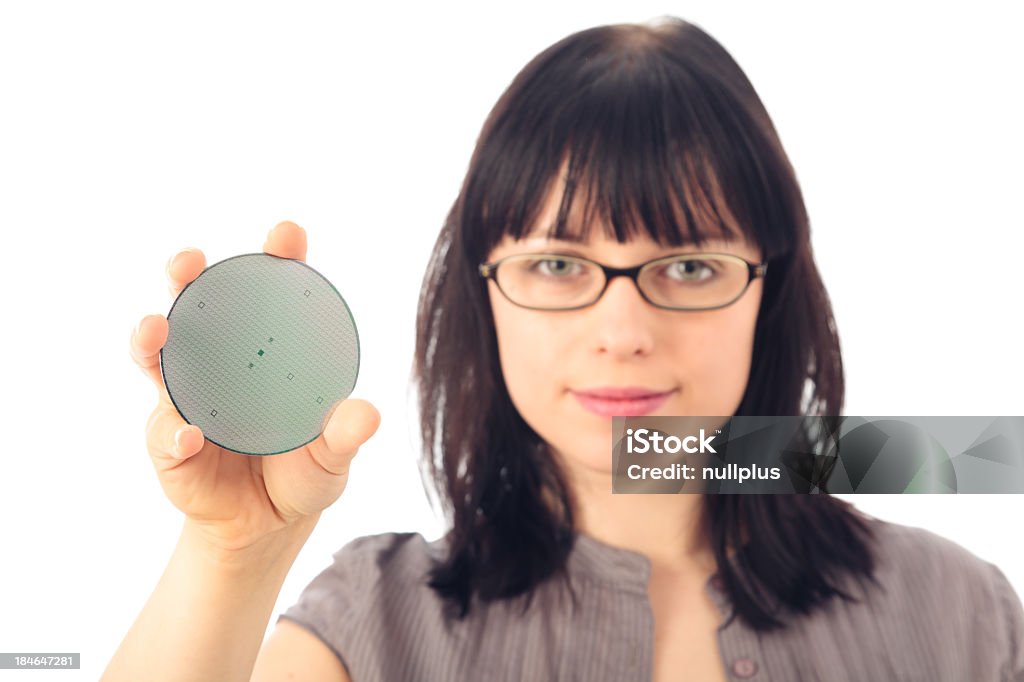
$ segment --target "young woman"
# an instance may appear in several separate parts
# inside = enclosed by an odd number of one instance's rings
[[[183,532],[167,571],[106,670],[104,680],[826,680],[1024,680],[1024,610],[1001,570],[931,532],[872,519],[829,495],[611,495],[611,415],[839,415],[843,404],[843,374],[835,323],[811,253],[808,222],[798,184],[768,115],[742,71],[715,40],[686,22],[667,20],[653,24],[600,27],[574,34],[543,51],[516,77],[488,118],[426,274],[418,318],[416,361],[425,462],[450,519],[451,531],[435,543],[405,532],[366,536],[347,544],[282,617],[261,651],[261,639],[285,575],[323,510],[342,494],[353,455],[378,427],[379,415],[365,400],[341,401],[319,439],[295,452],[260,459],[220,450],[179,417],[162,386],[157,357],[168,330],[163,316],[146,317],[132,337],[130,352],[158,387],[160,400],[148,426],[150,453],[168,497],[186,514]],[[265,251],[285,258],[305,258],[305,232],[282,222],[268,235]],[[168,272],[176,293],[205,268],[203,253],[189,250],[172,258]]]

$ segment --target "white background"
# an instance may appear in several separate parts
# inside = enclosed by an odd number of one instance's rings
[[[675,14],[703,26],[733,54],[762,96],[800,177],[811,216],[815,253],[836,310],[848,380],[847,415],[1024,415],[1020,326],[1024,239],[1019,197],[1022,159],[1019,18],[1009,5],[972,5],[971,9],[857,4],[856,12],[781,4],[619,2],[565,7],[551,2],[480,7],[266,4],[4,3],[0,12],[0,223],[2,230],[2,461],[0,475],[0,652],[82,652],[82,671],[0,672],[0,679],[96,679],[153,589],[174,546],[182,518],[163,495],[145,449],[144,427],[157,395],[127,355],[130,330],[143,315],[169,311],[164,263],[178,248],[203,248],[209,263],[260,249],[266,232],[279,220],[292,219],[309,230],[308,263],[332,280],[354,311],[364,352],[355,396],[371,400],[383,414],[380,430],[356,458],[349,490],[325,515],[285,581],[271,624],[343,544],[360,534],[417,530],[432,539],[442,531],[418,479],[415,410],[409,385],[417,294],[430,247],[458,189],[484,117],[516,72],[539,51],[569,33],[595,25]],[[1019,522],[1022,496],[848,497],[869,514],[934,530],[998,565],[1024,594]]]

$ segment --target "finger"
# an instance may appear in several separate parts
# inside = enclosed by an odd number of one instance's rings
[[[312,458],[326,471],[335,475],[347,474],[350,463],[361,445],[375,433],[380,423],[380,414],[372,404],[362,399],[348,399],[339,403],[330,416],[326,426],[320,436],[308,445]]]
[[[169,259],[165,268],[169,293],[176,299],[182,290],[202,273],[206,266],[205,256],[201,250],[191,247],[176,253]]]
[[[268,234],[262,249],[267,253],[279,257],[304,261],[306,257],[307,245],[307,235],[304,229],[290,221],[284,221],[275,226]]]
[[[147,315],[140,320],[132,332],[129,345],[130,355],[143,372],[147,375],[158,389],[163,390],[164,386],[159,357],[160,351],[166,342],[168,333],[168,322],[162,315]]]
[[[154,410],[147,423],[147,442],[149,451],[155,465],[162,470],[172,468],[187,460],[201,450],[205,441],[204,435],[199,427],[186,423],[181,416],[173,407],[161,402]]]

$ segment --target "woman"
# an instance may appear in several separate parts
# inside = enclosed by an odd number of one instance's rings
[[[808,221],[796,179],[765,109],[740,69],[719,44],[695,26],[669,19],[655,24],[600,27],[572,35],[539,54],[513,81],[484,125],[462,189],[440,234],[424,283],[418,322],[416,370],[426,462],[453,526],[447,536],[431,544],[415,533],[366,536],[346,545],[283,616],[261,652],[260,641],[285,574],[322,512],[346,487],[349,461],[380,421],[371,405],[354,399],[341,402],[320,438],[296,452],[260,459],[218,450],[176,414],[161,384],[156,357],[166,338],[166,319],[153,315],[132,337],[132,354],[157,384],[162,399],[149,424],[149,448],[167,495],[186,513],[185,527],[167,572],[106,671],[105,679],[485,680],[755,679],[760,680],[994,680],[1024,677],[1024,610],[1001,571],[934,533],[871,519],[829,495],[611,495],[611,415],[838,415],[842,409],[843,375],[835,324],[810,251]],[[285,222],[270,233],[264,250],[282,257],[305,258],[305,232]],[[189,251],[168,266],[177,291],[204,269],[203,254]]]

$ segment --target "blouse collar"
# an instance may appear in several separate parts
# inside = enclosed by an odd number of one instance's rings
[[[613,546],[583,533],[576,533],[576,541],[568,561],[570,572],[585,579],[612,584],[630,591],[646,593],[651,573],[651,563],[648,557],[641,553],[620,547]],[[706,580],[704,588],[720,609],[726,609],[729,603],[719,576],[715,573]],[[730,561],[736,561],[730,556]]]

